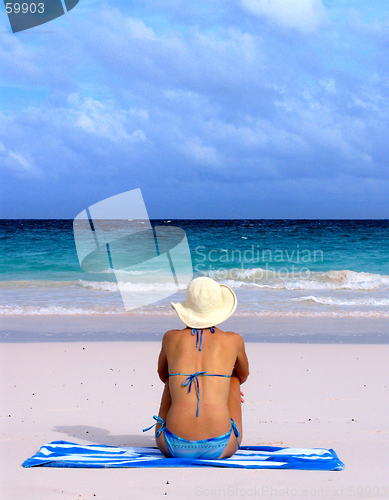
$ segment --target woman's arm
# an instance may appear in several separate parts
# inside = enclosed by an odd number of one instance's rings
[[[162,340],[162,345],[161,350],[159,355],[157,372],[158,372],[159,377],[163,383],[165,383],[168,377],[168,365],[166,353],[166,334],[165,334]]]
[[[235,363],[234,370],[239,379],[241,384],[245,382],[249,375],[249,365],[247,355],[246,355],[244,342],[241,336],[238,334],[239,342],[237,358]]]

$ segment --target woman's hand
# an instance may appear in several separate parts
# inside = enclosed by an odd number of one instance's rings
[[[240,392],[240,395],[241,403],[244,403],[244,399],[243,398],[244,394],[241,390]]]

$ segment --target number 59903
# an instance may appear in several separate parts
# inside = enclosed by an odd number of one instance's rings
[[[29,3],[13,3],[15,4],[10,3],[6,3],[6,11],[8,14],[13,13],[17,14],[20,13],[25,13],[23,14],[29,13],[29,12],[33,14],[37,12],[38,13],[44,13],[44,3],[39,3],[37,4],[33,3],[27,4]]]

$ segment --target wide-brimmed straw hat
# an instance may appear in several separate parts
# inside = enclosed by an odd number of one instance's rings
[[[219,284],[210,278],[206,277],[200,277],[191,281],[188,286],[186,293],[186,301],[179,303],[171,303],[171,305],[178,315],[181,320],[188,326],[192,328],[208,328],[223,322],[232,315],[236,308],[237,302],[235,294],[228,285]]]

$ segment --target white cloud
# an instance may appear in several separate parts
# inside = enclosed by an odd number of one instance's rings
[[[4,35],[1,37],[0,52],[0,58],[1,76],[2,80],[11,76],[18,77],[22,76],[28,80],[36,80],[37,77],[41,76],[41,70],[40,70],[36,52],[33,48],[29,47],[28,43],[24,43],[21,38],[10,35]]]
[[[85,132],[118,142],[123,140],[133,142],[146,141],[146,134],[140,129],[130,132],[131,123],[128,117],[135,114],[133,108],[128,111],[116,107],[111,103],[104,103],[90,97],[82,99],[74,93],[69,95],[68,100],[73,107],[69,112],[75,126],[84,130]]]
[[[129,18],[126,21],[131,37],[135,39],[136,38],[146,40],[155,41],[157,38],[152,28],[146,26],[144,22],[141,20]]]
[[[326,10],[321,0],[241,0],[244,7],[250,12],[258,16],[264,17],[284,27],[297,29],[307,33],[314,31],[326,17]]]
[[[295,32],[310,33],[326,19],[326,12],[320,0],[240,0],[252,14],[236,11],[236,2],[225,2],[221,11],[219,2],[208,2],[206,12],[195,2],[188,7],[187,16],[182,15],[183,2],[176,2],[177,12],[167,12],[164,0],[154,0],[144,8],[139,1],[136,7],[119,0],[114,8],[90,9],[87,16],[75,16],[53,35],[3,37],[6,45],[0,49],[1,80],[0,145],[0,165],[7,169],[7,182],[20,184],[24,175],[26,187],[37,186],[47,193],[47,211],[52,199],[63,196],[70,214],[73,209],[67,195],[68,185],[91,197],[90,185],[104,197],[107,189],[119,192],[124,182],[147,189],[156,184],[165,194],[173,183],[192,183],[193,179],[209,180],[224,193],[229,190],[245,201],[244,181],[255,190],[261,177],[284,179],[288,197],[290,179],[320,179],[326,193],[325,180],[351,172],[363,183],[366,176],[388,180],[386,145],[389,139],[386,32],[366,34],[335,14],[327,2],[332,23],[324,23],[320,35],[307,41]],[[254,14],[271,23],[266,29]],[[40,181],[36,165],[44,172],[44,182]],[[197,18],[189,16],[192,8],[196,11]]]
[[[37,167],[33,161],[27,157],[29,155],[23,155],[20,153],[7,148],[1,141],[0,144],[0,156],[1,164],[5,166],[9,170],[15,173],[18,177],[25,178],[42,178],[43,174],[42,170]]]
[[[333,79],[327,79],[325,80],[320,80],[319,82],[320,84],[325,90],[328,94],[336,94],[337,91],[336,88],[335,80]]]
[[[204,165],[211,166],[219,166],[221,162],[218,157],[216,148],[212,146],[204,146],[200,137],[196,137],[190,140],[182,147],[182,151],[191,159],[200,164],[200,166]]]
[[[149,118],[149,111],[145,109],[143,109],[131,108],[129,111],[130,114],[144,119],[144,120],[148,120]]]

